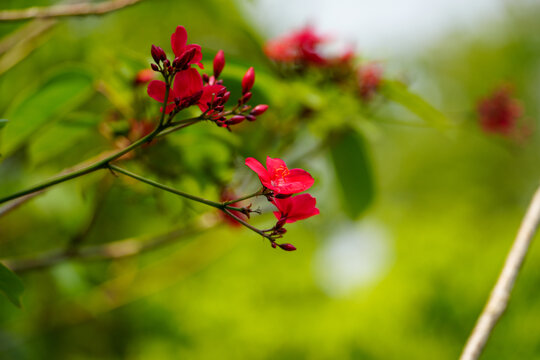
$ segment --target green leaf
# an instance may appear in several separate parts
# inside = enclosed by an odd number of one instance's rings
[[[0,290],[8,299],[11,302],[16,306],[20,308],[21,307],[20,298],[21,295],[24,290],[24,287],[21,281],[15,274],[2,264],[0,262]]]
[[[0,129],[1,129],[7,125],[8,121],[7,119],[0,119]]]
[[[380,92],[389,99],[401,105],[428,123],[432,124],[433,126],[440,127],[448,126],[450,122],[445,115],[423,99],[422,97],[409,91],[406,85],[399,81],[385,80],[381,83]]]
[[[374,196],[374,185],[371,170],[370,160],[366,151],[364,140],[357,132],[351,131],[341,133],[337,136],[336,141],[330,149],[330,152],[333,162],[337,179],[340,186],[341,193],[342,207],[350,218],[355,219],[371,204]]]
[[[10,126],[6,127],[3,137],[4,141],[3,146],[4,153],[9,154],[13,152],[27,141],[43,127],[52,121],[56,120],[66,113],[72,110],[88,99],[92,92],[92,76],[85,70],[78,68],[69,68],[55,73],[42,84],[29,93],[8,111],[8,116],[10,120]]]

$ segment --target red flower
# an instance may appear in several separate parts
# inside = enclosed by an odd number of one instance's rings
[[[302,169],[288,169],[284,161],[280,159],[275,159],[267,157],[266,163],[267,167],[266,169],[260,162],[253,158],[247,158],[244,163],[251,169],[257,173],[262,184],[262,185],[278,194],[287,195],[303,192],[312,186],[314,182],[313,178],[309,173]]]
[[[357,74],[358,78],[358,82],[359,92],[361,98],[366,101],[370,100],[376,92],[380,84],[382,77],[382,68],[378,64],[374,63],[370,63],[360,67]]]
[[[203,87],[203,82],[201,76],[195,68],[190,69],[178,72],[175,77],[172,88],[170,89],[167,104],[166,113],[170,112],[177,106],[184,108],[192,105],[197,104],[204,113],[208,108],[207,103],[212,101],[212,97],[225,87],[221,85],[208,85]],[[149,83],[147,92],[150,97],[159,102],[163,103],[165,98],[166,84],[162,81],[154,80]]]
[[[515,128],[518,119],[523,113],[522,107],[517,100],[510,97],[511,93],[510,87],[506,86],[495,90],[490,96],[479,101],[477,108],[481,126],[485,132],[499,133],[507,135],[511,133]]]
[[[324,57],[317,52],[317,47],[327,39],[318,35],[317,35],[311,26],[306,26],[305,28],[291,34],[267,42],[264,49],[267,56],[274,60],[284,62],[294,62],[296,61],[305,62],[317,65],[324,65],[328,62]]]
[[[201,62],[202,58],[202,54],[200,45],[192,44],[187,44],[187,34],[186,29],[182,26],[177,26],[175,33],[172,34],[171,39],[171,46],[176,58],[181,58],[184,54],[193,49],[195,49],[195,53],[191,60],[190,60],[187,65],[196,64],[202,69],[204,68]]]
[[[134,79],[134,85],[140,85],[145,84],[149,82],[154,79],[154,73],[155,72],[150,69],[145,69],[138,71]]]
[[[278,209],[280,211],[275,211],[274,214],[278,220],[278,222],[285,223],[293,223],[299,220],[302,220],[319,214],[319,209],[316,208],[316,199],[309,194],[302,194],[295,196],[281,199],[276,197],[272,202]]]

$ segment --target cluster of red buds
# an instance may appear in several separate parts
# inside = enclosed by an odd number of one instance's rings
[[[331,75],[333,79],[342,80],[348,78],[352,78],[356,75],[356,84],[360,98],[366,102],[372,99],[379,87],[382,79],[382,67],[378,64],[372,63],[362,64],[357,67],[354,63],[355,54],[351,45],[340,54],[336,55],[327,54],[324,50],[324,45],[330,41],[330,36],[320,36],[311,26],[307,26],[302,29],[289,34],[269,41],[265,44],[264,51],[269,58],[282,65],[289,65],[302,70],[308,67],[313,67],[332,70]]]
[[[171,37],[171,44],[175,57],[171,64],[164,50],[158,46],[152,45],[151,53],[155,63],[150,64],[153,70],[162,74],[165,81],[153,80],[148,85],[148,96],[161,103],[168,103],[164,111],[172,117],[181,110],[196,105],[201,109],[203,119],[213,121],[219,126],[230,130],[230,126],[238,124],[245,120],[254,121],[256,117],[263,114],[267,110],[267,105],[258,105],[253,108],[246,104],[252,96],[251,92],[255,79],[255,72],[253,68],[249,68],[242,81],[243,92],[236,106],[229,110],[224,109],[231,95],[219,77],[225,65],[225,56],[222,50],[218,51],[213,62],[213,75],[209,76],[205,73],[201,76],[198,70],[191,65],[196,65],[203,70],[201,47],[195,44],[187,44],[187,32],[183,26],[178,26],[175,32]]]
[[[310,188],[314,182],[313,177],[306,171],[302,169],[289,169],[282,159],[267,157],[266,164],[266,168],[257,160],[253,158],[247,158],[245,164],[251,169],[256,172],[263,187],[261,193],[278,209],[273,213],[277,219],[276,223],[272,228],[262,231],[270,242],[273,248],[278,247],[287,251],[297,250],[292,244],[286,243],[277,243],[276,240],[281,239],[286,232],[285,224],[295,222],[319,214],[319,209],[316,208],[316,199],[309,194],[306,193],[294,196],[293,195],[303,192]]]

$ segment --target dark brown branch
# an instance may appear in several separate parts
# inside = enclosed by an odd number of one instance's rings
[[[57,5],[49,7],[33,7],[25,9],[15,10],[8,10],[0,11],[0,22],[27,20],[30,19],[39,19],[65,17],[97,15],[101,15],[134,5],[143,0],[112,0],[99,3],[88,3]]]

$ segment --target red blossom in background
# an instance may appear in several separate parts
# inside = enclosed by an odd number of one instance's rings
[[[150,69],[145,69],[138,71],[133,81],[135,86],[146,84],[155,78],[155,72]]]
[[[291,223],[311,217],[319,214],[319,209],[316,208],[316,199],[309,194],[301,194],[296,196],[285,198],[275,198],[272,202],[278,209],[280,211],[275,211],[274,214],[278,220],[278,224]]]
[[[517,122],[523,113],[522,107],[518,101],[511,97],[512,90],[508,86],[504,86],[497,89],[489,96],[479,101],[477,106],[477,110],[481,127],[485,132],[492,133],[499,133],[504,135],[508,135],[516,129]]]
[[[272,59],[279,62],[303,62],[316,65],[325,65],[327,61],[324,56],[319,53],[317,47],[326,41],[326,39],[316,34],[314,30],[311,26],[306,26],[305,28],[287,35],[271,40],[266,43],[264,50],[267,56]]]
[[[361,66],[357,71],[358,83],[358,89],[360,97],[365,101],[368,101],[372,99],[379,87],[382,79],[382,75],[383,71],[381,65],[374,63],[370,63]]]
[[[256,172],[263,186],[273,191],[277,194],[285,195],[289,195],[302,192],[308,189],[313,185],[314,181],[313,177],[306,171],[302,169],[288,169],[284,161],[280,159],[275,159],[267,157],[266,163],[267,167],[266,169],[260,162],[253,158],[247,158],[244,163],[251,169]]]

